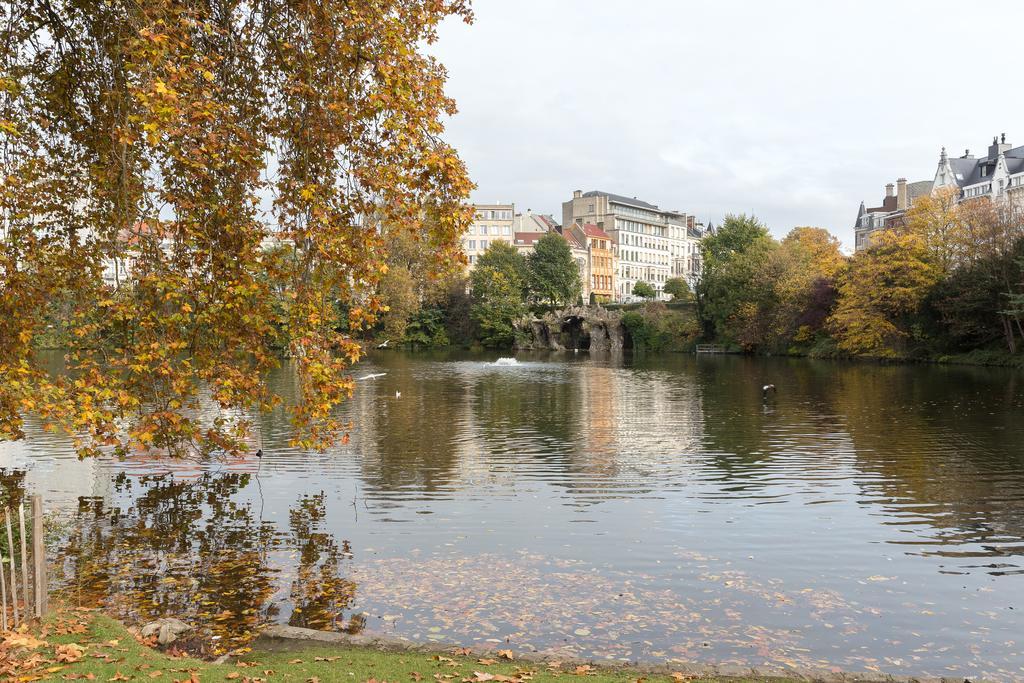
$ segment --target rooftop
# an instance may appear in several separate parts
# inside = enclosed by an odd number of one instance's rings
[[[656,205],[640,200],[635,197],[631,198],[603,191],[594,190],[583,193],[582,197],[606,197],[612,202],[623,204],[655,211],[661,211]]]

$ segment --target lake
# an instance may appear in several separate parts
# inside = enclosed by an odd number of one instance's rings
[[[275,622],[444,643],[481,644],[603,660],[790,665],[1010,680],[1024,678],[1024,373],[1012,370],[946,366],[891,366],[725,356],[658,356],[520,355],[516,365],[496,365],[491,354],[380,352],[356,368],[353,375],[387,374],[358,382],[358,393],[341,411],[353,422],[350,441],[324,454],[289,448],[287,420],[279,413],[260,418],[256,435],[265,457],[169,461],[152,458],[78,461],[63,436],[46,433],[30,418],[25,442],[0,444],[0,469],[8,490],[42,492],[62,538],[57,579],[63,599],[139,620],[168,614],[200,622],[222,650],[244,642],[263,623]],[[279,392],[294,392],[295,376],[287,366],[271,378]],[[779,389],[765,400],[760,387],[769,382]]]

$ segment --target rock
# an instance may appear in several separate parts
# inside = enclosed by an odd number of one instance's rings
[[[141,635],[146,638],[156,635],[158,644],[165,646],[176,641],[179,636],[192,630],[192,627],[186,623],[176,618],[164,618],[149,623],[143,626],[141,630]]]

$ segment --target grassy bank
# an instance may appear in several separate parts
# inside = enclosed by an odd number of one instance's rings
[[[235,681],[239,682],[302,681],[308,683],[325,683],[333,681],[360,682],[436,681],[440,683],[522,683],[584,678],[590,683],[633,682],[678,683],[689,678],[680,673],[645,676],[635,668],[610,669],[576,664],[521,662],[509,651],[496,650],[493,655],[471,655],[464,651],[432,654],[420,652],[389,652],[368,648],[309,646],[283,652],[249,651],[220,665],[156,650],[139,641],[121,624],[97,612],[64,612],[48,620],[44,628],[8,635],[0,646],[0,670],[6,680],[31,681],[91,680],[100,681],[158,681],[192,683],[199,681]],[[733,681],[784,680],[763,678],[733,679]]]

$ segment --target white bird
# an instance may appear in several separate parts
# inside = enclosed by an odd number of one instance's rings
[[[357,378],[358,381],[374,379],[381,377],[386,376],[387,372],[383,372],[379,373],[374,373],[368,374],[362,377]]]
[[[395,398],[401,398],[401,393],[400,391],[396,391],[395,394]]]
[[[768,384],[763,386],[762,391],[764,399],[767,399],[769,391],[774,394],[777,390],[774,384]]]
[[[376,346],[377,349],[384,349],[388,348],[388,347],[390,340],[385,340],[385,341],[381,343]]]

